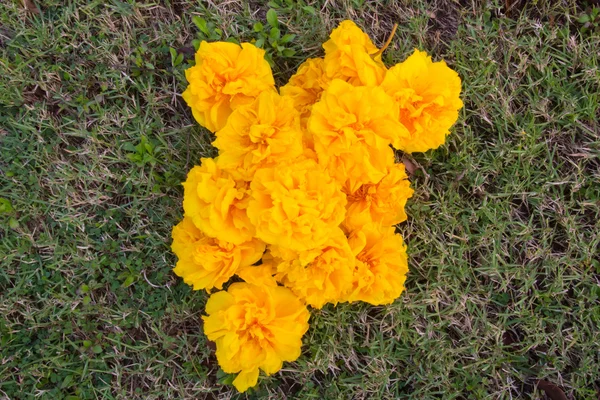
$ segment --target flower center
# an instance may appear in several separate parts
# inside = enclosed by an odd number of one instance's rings
[[[348,198],[348,202],[359,202],[367,200],[376,192],[374,185],[368,184],[363,184],[362,186],[353,193],[346,198]]]

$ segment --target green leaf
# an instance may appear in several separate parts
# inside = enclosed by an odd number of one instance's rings
[[[98,354],[102,353],[103,349],[102,349],[101,345],[96,345],[92,347],[92,351],[96,354]]]
[[[84,348],[88,348],[92,346],[93,343],[89,340],[84,340],[83,343]]]
[[[70,387],[73,380],[73,376],[71,375],[67,375],[64,379],[62,383],[61,384],[61,389],[64,389]]]
[[[268,10],[266,17],[267,21],[271,26],[272,27],[277,27],[278,25],[278,19],[277,14],[275,10],[271,8],[271,9]]]
[[[291,57],[296,54],[295,50],[290,49],[286,49],[282,51],[282,55],[285,57]]]
[[[590,16],[586,14],[582,14],[578,19],[578,22],[582,24],[583,24],[590,21]]]
[[[281,39],[280,43],[287,43],[291,41],[295,38],[295,35],[293,34],[285,34]]]
[[[274,27],[270,31],[270,35],[269,35],[271,39],[273,39],[278,40],[280,37],[280,31],[279,29]]]
[[[12,216],[9,220],[9,227],[12,229],[17,229],[19,226],[19,222],[13,217]]]
[[[177,52],[174,48],[170,47],[169,50],[171,57],[171,62],[173,67],[175,67],[180,64],[183,60],[183,54]]]
[[[234,382],[232,381],[235,380],[236,376],[235,374],[228,374],[223,371],[220,368],[217,372],[217,378],[218,382],[224,385],[230,385]]]
[[[262,37],[258,39],[257,39],[255,43],[254,43],[256,47],[263,48],[264,42],[264,38]]]
[[[134,145],[130,142],[127,142],[123,144],[122,149],[126,151],[133,152],[137,152],[136,146]]]
[[[195,50],[197,51],[199,49],[201,42],[201,40],[197,39],[193,39],[192,42],[192,44]]]
[[[305,6],[301,8],[306,12],[312,15],[316,15],[316,9],[314,7],[310,6]]]
[[[206,20],[200,17],[196,16],[195,15],[192,19],[193,22],[199,30],[203,33],[208,36],[209,35],[209,31],[208,26]]]
[[[0,346],[5,346],[9,343],[12,338],[12,335],[10,334],[6,334],[8,335],[2,335],[1,338],[0,342]],[[600,288],[599,289],[600,291]]]
[[[264,27],[262,23],[258,22],[253,25],[253,28],[255,32],[259,32],[263,31]]]
[[[265,59],[269,64],[272,68],[274,66],[274,62],[272,58],[272,55],[268,52],[266,53],[265,54]]]
[[[8,199],[2,198],[0,198],[0,213],[9,213],[13,211],[14,210],[11,203]]]
[[[121,287],[125,288],[129,286],[134,283],[135,279],[136,278],[132,275],[129,275],[126,279],[121,285]]]
[[[181,54],[178,54],[177,58],[176,58],[174,66],[178,66],[179,65],[183,62],[183,57],[184,59],[183,53],[179,53]]]
[[[151,143],[150,142],[146,142],[145,144],[144,142],[144,149],[145,149],[147,153],[152,154],[155,146]]]

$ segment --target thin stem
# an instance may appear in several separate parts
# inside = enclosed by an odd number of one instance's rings
[[[372,58],[374,58],[381,55],[387,48],[390,45],[398,27],[398,23],[395,23],[391,32],[388,38],[384,44],[382,48],[372,55]]]

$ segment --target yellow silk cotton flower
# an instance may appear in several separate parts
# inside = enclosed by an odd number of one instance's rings
[[[355,87],[340,80],[334,80],[323,94],[321,100],[313,106],[312,113],[308,123],[309,132],[313,135],[315,149],[320,163],[326,167],[331,175],[342,184],[348,184],[352,192],[365,183],[378,183],[387,173],[387,166],[393,163],[394,156],[389,144],[407,133],[404,127],[398,122],[395,105],[391,97],[378,87]]]
[[[276,245],[295,251],[304,251],[321,246],[337,228],[345,216],[346,197],[341,191],[339,184],[335,181],[312,159],[302,159],[275,167],[261,169],[257,171],[251,184],[252,197],[248,205],[247,214],[256,229],[256,236],[267,243]]]
[[[281,94],[289,97],[293,100],[295,108],[300,112],[302,124],[305,127],[313,105],[320,99],[322,93],[327,87],[331,80],[325,73],[324,68],[324,60],[321,58],[312,58],[307,60],[299,66],[297,72],[289,79],[288,83],[280,88]]]
[[[219,149],[218,165],[235,176],[250,182],[257,168],[276,165],[280,162],[290,160],[303,154],[302,135],[299,123],[299,114],[295,108],[291,98],[281,96],[272,90],[261,93],[252,103],[237,108],[230,116],[225,127],[216,133],[216,139],[212,144]]]
[[[341,229],[337,230],[325,244],[319,248],[300,253],[291,252],[280,249],[275,246],[270,246],[270,253],[263,258],[263,263],[272,265],[277,280],[290,289],[308,304],[315,308],[320,309],[326,303],[336,304],[343,299],[352,286],[354,265],[354,256],[351,250],[346,237]]]
[[[430,149],[434,149],[443,144],[451,126],[455,123],[458,117],[458,112],[463,105],[460,98],[461,86],[461,80],[457,73],[448,67],[444,61],[433,62],[426,52],[416,51],[403,62],[391,68],[387,73],[381,87],[395,99],[398,108],[400,121],[408,130],[410,135],[398,138],[393,146],[408,153],[417,152],[424,152]]]
[[[353,252],[356,256],[356,261],[353,279],[353,287],[347,299],[349,302],[362,301],[375,305],[391,304],[402,293],[408,270],[406,248],[400,235],[394,233],[394,227],[381,227],[371,223],[351,233],[348,240]]]
[[[251,240],[254,235],[254,228],[245,212],[250,198],[249,193],[249,183],[233,179],[226,171],[222,171],[214,160],[210,158],[203,158],[200,166],[194,166],[188,174],[187,179],[183,184],[184,188],[183,206],[185,215],[191,218],[195,225],[208,236],[227,242],[238,244]]]
[[[243,283],[233,283],[228,290],[215,293],[209,299],[206,306],[208,316],[204,316],[204,330],[209,340],[216,342],[216,355],[219,364],[225,373],[239,373],[233,382],[238,391],[243,392],[256,385],[260,369],[268,375],[272,374],[280,370],[284,361],[294,361],[301,355],[301,338],[308,328],[309,313],[299,299],[288,289],[281,287],[264,287]]]
[[[172,234],[173,240],[172,249],[179,259],[173,273],[183,278],[184,282],[193,286],[193,290],[210,289],[214,288],[221,289],[223,284],[229,280],[239,269],[253,264],[260,260],[265,250],[265,244],[257,239],[237,245],[208,237],[197,228],[189,217],[185,217],[180,223],[173,228]]]
[[[249,43],[238,44],[227,42],[220,42],[208,43],[203,40],[195,57],[197,64],[185,71],[187,80],[189,84],[182,96],[191,109],[196,121],[214,133],[223,127],[232,111],[241,105],[249,103],[261,93],[266,90],[274,90],[274,81],[271,69],[264,57],[265,51]]]
[[[189,84],[183,96],[198,122],[216,134],[213,144],[218,150],[218,158],[204,158],[189,171],[184,186],[184,219],[172,230],[172,249],[179,259],[173,271],[196,290],[222,289],[232,278],[238,281],[208,298],[203,328],[208,339],[215,342],[218,365],[228,374],[237,374],[232,383],[241,393],[256,385],[261,370],[269,376],[282,368],[283,362],[296,360],[301,355],[302,337],[308,329],[308,306],[318,309],[329,303],[362,301],[375,305],[390,304],[402,294],[409,269],[406,244],[393,226],[406,220],[405,204],[413,194],[403,163],[395,164],[394,147],[406,152],[423,151],[442,145],[462,106],[460,77],[443,62],[434,63],[426,53],[416,50],[407,60],[387,70],[380,55],[390,44],[398,27],[396,23],[380,50],[353,21],[342,21],[323,45],[325,57],[306,60],[278,93],[264,50],[247,43],[202,42],[196,56],[196,65],[185,72]]]
[[[388,167],[388,173],[377,184],[364,184],[352,193],[349,188],[343,188],[347,195],[346,218],[343,224],[346,229],[350,231],[357,229],[372,222],[386,226],[394,225],[402,222],[406,220],[405,206],[408,199],[412,196],[414,191],[410,187],[410,183],[406,174],[404,165],[400,163],[394,163]]]
[[[386,69],[381,60],[381,55],[378,48],[374,45],[368,36],[353,22],[349,20],[344,20],[337,28],[333,30],[328,41],[323,44],[325,52],[324,62],[325,66],[325,72],[330,79],[341,79],[355,86],[374,86],[378,85],[383,81]]]

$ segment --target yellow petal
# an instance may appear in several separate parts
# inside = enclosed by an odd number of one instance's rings
[[[259,368],[254,369],[241,371],[235,379],[234,378],[233,384],[238,391],[242,393],[246,391],[249,387],[254,387],[257,383],[259,372]]]
[[[213,293],[210,297],[206,304],[206,311],[209,315],[225,309],[229,307],[234,304],[234,299],[232,295],[225,291],[218,291],[220,292]]]

